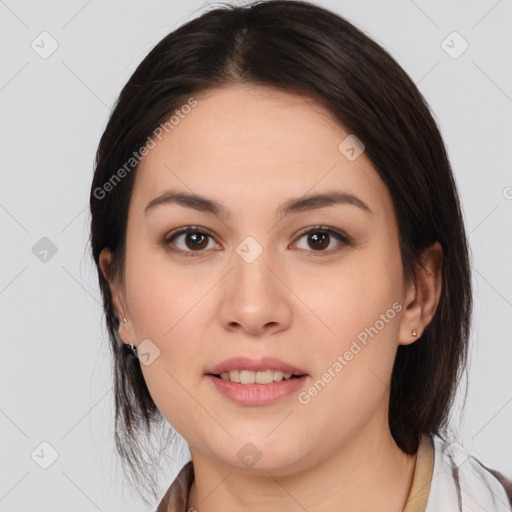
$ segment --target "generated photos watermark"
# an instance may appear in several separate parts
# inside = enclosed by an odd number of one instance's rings
[[[96,187],[93,192],[94,197],[100,200],[105,198],[107,194],[113,190],[116,185],[120,183],[122,179],[134,169],[135,169],[142,159],[149,154],[149,152],[157,146],[155,138],[161,141],[165,131],[166,135],[179,124],[180,120],[185,118],[198,103],[192,96],[187,102],[178,109],[163,123],[153,130],[152,134],[148,136],[145,144],[138,149],[138,151],[134,151],[131,157],[100,187]]]

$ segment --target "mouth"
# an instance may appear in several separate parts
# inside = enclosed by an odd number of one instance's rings
[[[241,370],[235,370],[227,371],[216,374],[206,374],[217,378],[223,380],[246,385],[257,384],[265,385],[275,382],[280,382],[284,380],[290,380],[299,378],[305,376],[306,374],[286,372],[282,370],[273,369],[269,369],[261,371]]]
[[[228,372],[224,372],[211,374],[206,374],[205,378],[210,381],[216,391],[229,400],[240,406],[263,406],[272,404],[298,393],[300,389],[307,385],[309,377],[307,374],[293,374],[287,371],[287,375],[281,370],[270,370],[251,371],[247,370],[232,370]],[[274,373],[277,377],[274,381]]]
[[[233,383],[249,385],[254,384],[259,384],[263,385],[296,379],[308,376],[305,371],[280,359],[271,357],[264,357],[258,360],[245,357],[235,357],[223,361],[208,370],[206,375],[225,381],[229,381]]]

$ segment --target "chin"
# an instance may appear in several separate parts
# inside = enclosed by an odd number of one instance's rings
[[[285,475],[301,469],[300,467],[304,462],[306,453],[299,453],[299,449],[305,450],[304,444],[283,432],[279,432],[279,427],[273,432],[276,426],[275,424],[263,433],[248,435],[238,435],[233,431],[234,439],[230,444],[233,449],[216,454],[219,458],[224,460],[225,464],[239,471],[254,474],[271,475]]]

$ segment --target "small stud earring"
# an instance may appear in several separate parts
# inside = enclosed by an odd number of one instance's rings
[[[417,332],[416,329],[413,329],[412,331],[412,335],[415,336],[417,336]]]
[[[137,347],[132,344],[127,344],[132,353],[137,357],[138,357]],[[124,316],[122,319],[122,320],[125,325],[127,324],[127,320]]]

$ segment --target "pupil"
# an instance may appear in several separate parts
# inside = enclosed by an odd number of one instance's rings
[[[200,249],[204,248],[203,246],[206,239],[206,238],[203,234],[197,233],[191,233],[193,234],[188,234],[188,240],[193,240],[193,243],[191,248]],[[201,245],[201,241],[198,242],[200,243],[195,243],[202,238],[203,245]]]
[[[329,236],[329,235],[324,233],[320,234],[320,235],[316,233],[311,235],[311,237],[314,242],[314,246],[316,249],[320,248],[324,248],[328,246],[328,240],[325,244],[326,239],[327,241]],[[321,238],[320,243],[316,243],[320,240],[318,239]]]

